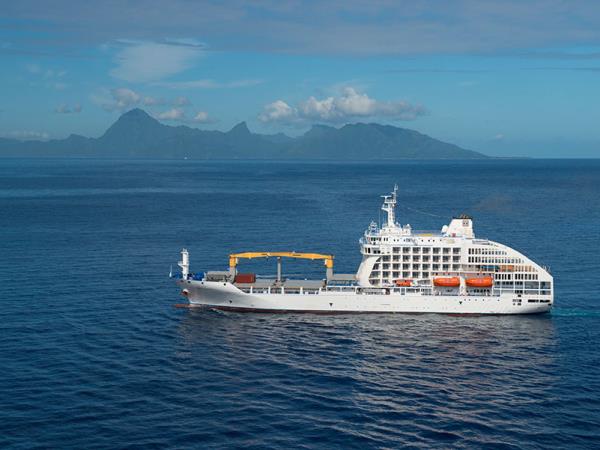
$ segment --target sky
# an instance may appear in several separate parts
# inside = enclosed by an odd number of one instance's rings
[[[138,106],[165,124],[225,130],[244,120],[253,132],[300,135],[316,123],[339,127],[347,123],[374,122],[409,128],[461,146],[495,156],[572,157],[600,157],[600,1],[555,0],[343,1],[272,1],[108,0],[99,2],[22,0],[2,3],[0,10],[0,136],[21,139],[59,139],[72,133],[99,137],[123,112]]]

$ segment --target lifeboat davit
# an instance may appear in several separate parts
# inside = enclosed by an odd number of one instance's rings
[[[408,287],[412,286],[412,280],[406,280],[398,279],[400,280],[395,280],[395,282],[396,286],[401,287]]]
[[[465,281],[468,287],[484,288],[488,288],[493,286],[493,278],[489,276],[488,276],[483,277],[467,278]]]
[[[456,287],[460,286],[460,281],[459,277],[436,277],[438,278],[434,278],[434,285],[440,287]]]

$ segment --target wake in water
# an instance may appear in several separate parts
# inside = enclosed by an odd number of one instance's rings
[[[600,310],[586,310],[574,308],[552,308],[551,315],[555,317],[585,317],[600,318]]]

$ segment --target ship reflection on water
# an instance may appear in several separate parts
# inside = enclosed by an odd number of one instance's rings
[[[186,312],[179,329],[180,350],[184,356],[181,376],[205,387],[208,414],[211,404],[245,422],[268,420],[267,428],[275,430],[279,426],[330,428],[330,433],[356,434],[369,441],[395,436],[403,442],[412,437],[435,437],[468,443],[474,427],[488,433],[492,443],[496,434],[506,441],[506,429],[526,434],[529,422],[537,417],[536,406],[543,402],[553,401],[552,386],[556,383],[555,330],[551,316],[458,317],[427,315],[367,315],[343,316],[233,314],[191,310]],[[226,421],[219,425],[223,433],[234,424]],[[263,411],[258,418],[252,413],[258,410]],[[482,442],[479,435],[474,442]]]

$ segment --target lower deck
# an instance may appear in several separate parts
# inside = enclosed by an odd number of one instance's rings
[[[394,286],[374,287],[362,287],[355,284],[349,285],[332,285],[323,280],[288,280],[280,282],[273,280],[264,279],[251,283],[231,283],[244,293],[251,294],[317,295],[325,293],[344,293],[356,295],[418,295],[439,296],[496,297],[506,293],[518,295],[534,295],[542,297],[550,297],[552,292],[547,289],[507,288],[495,286],[491,288],[455,287],[440,287],[429,285],[418,285],[407,287]]]
[[[326,286],[318,288],[279,286],[237,286],[231,283],[187,280],[180,280],[182,293],[192,305],[221,309],[237,309],[288,312],[386,312],[441,313],[458,314],[528,314],[548,312],[552,305],[552,296],[544,295],[519,294],[514,292],[502,292],[491,290],[487,293],[466,295],[455,292],[450,295],[440,292],[429,294],[416,288],[397,287],[391,288],[365,288],[357,286]]]

